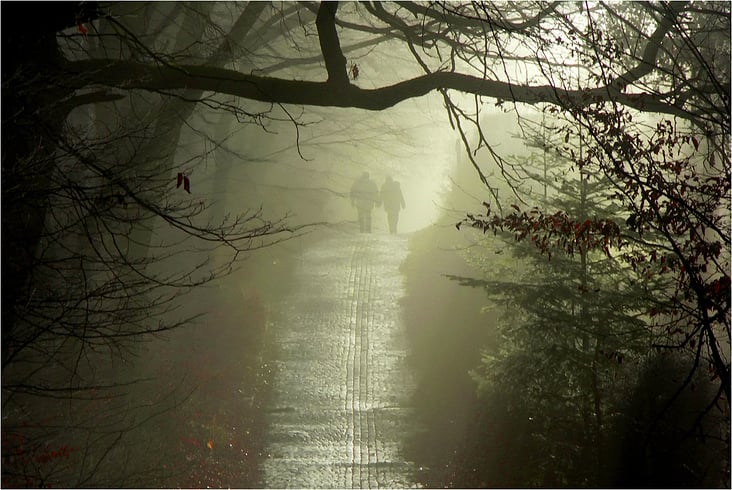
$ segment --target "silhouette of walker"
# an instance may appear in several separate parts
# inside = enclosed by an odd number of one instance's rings
[[[395,181],[389,176],[387,176],[385,181],[381,188],[381,200],[383,203],[387,215],[389,230],[390,234],[396,234],[400,210],[405,208],[405,203],[399,182]]]
[[[364,172],[353,184],[350,192],[351,204],[357,208],[360,233],[371,233],[371,213],[373,208],[380,206],[379,191],[377,185],[370,177],[368,172]]]

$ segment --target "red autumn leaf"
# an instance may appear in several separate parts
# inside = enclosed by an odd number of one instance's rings
[[[176,187],[179,188],[181,185],[183,181],[183,173],[179,172],[177,175],[177,183]]]
[[[184,188],[190,195],[190,182],[188,177],[186,176],[184,176]]]
[[[80,33],[86,37],[88,30],[85,28],[81,22],[78,22],[78,29]]]
[[[693,136],[692,135],[691,140],[695,148],[695,150],[698,150],[699,148],[699,143],[697,139]]]
[[[520,208],[515,204],[511,204],[511,207],[515,209],[516,211],[520,211]]]

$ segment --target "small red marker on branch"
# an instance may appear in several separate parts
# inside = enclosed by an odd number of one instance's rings
[[[176,188],[180,188],[181,184],[183,185],[185,191],[189,193],[190,194],[191,193],[190,188],[190,181],[188,177],[181,172],[180,171],[177,175],[177,179]]]

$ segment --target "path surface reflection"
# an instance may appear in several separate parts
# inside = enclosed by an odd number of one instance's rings
[[[415,487],[414,465],[401,456],[402,443],[414,428],[410,425],[412,411],[407,405],[415,385],[406,365],[406,338],[400,318],[399,300],[405,294],[399,267],[407,255],[407,238],[402,236],[348,235],[329,238],[304,252],[296,271],[292,293],[279,305],[270,332],[274,337],[275,353],[270,361],[275,367],[273,394],[269,414],[270,426],[267,459],[264,464],[264,486],[268,488],[395,488]]]

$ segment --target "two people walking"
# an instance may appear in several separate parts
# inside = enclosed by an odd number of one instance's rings
[[[405,208],[405,201],[399,183],[388,176],[379,190],[367,171],[363,173],[352,185],[350,195],[352,205],[357,209],[360,233],[371,233],[372,210],[383,203],[386,212],[390,234],[396,234],[400,210]]]

